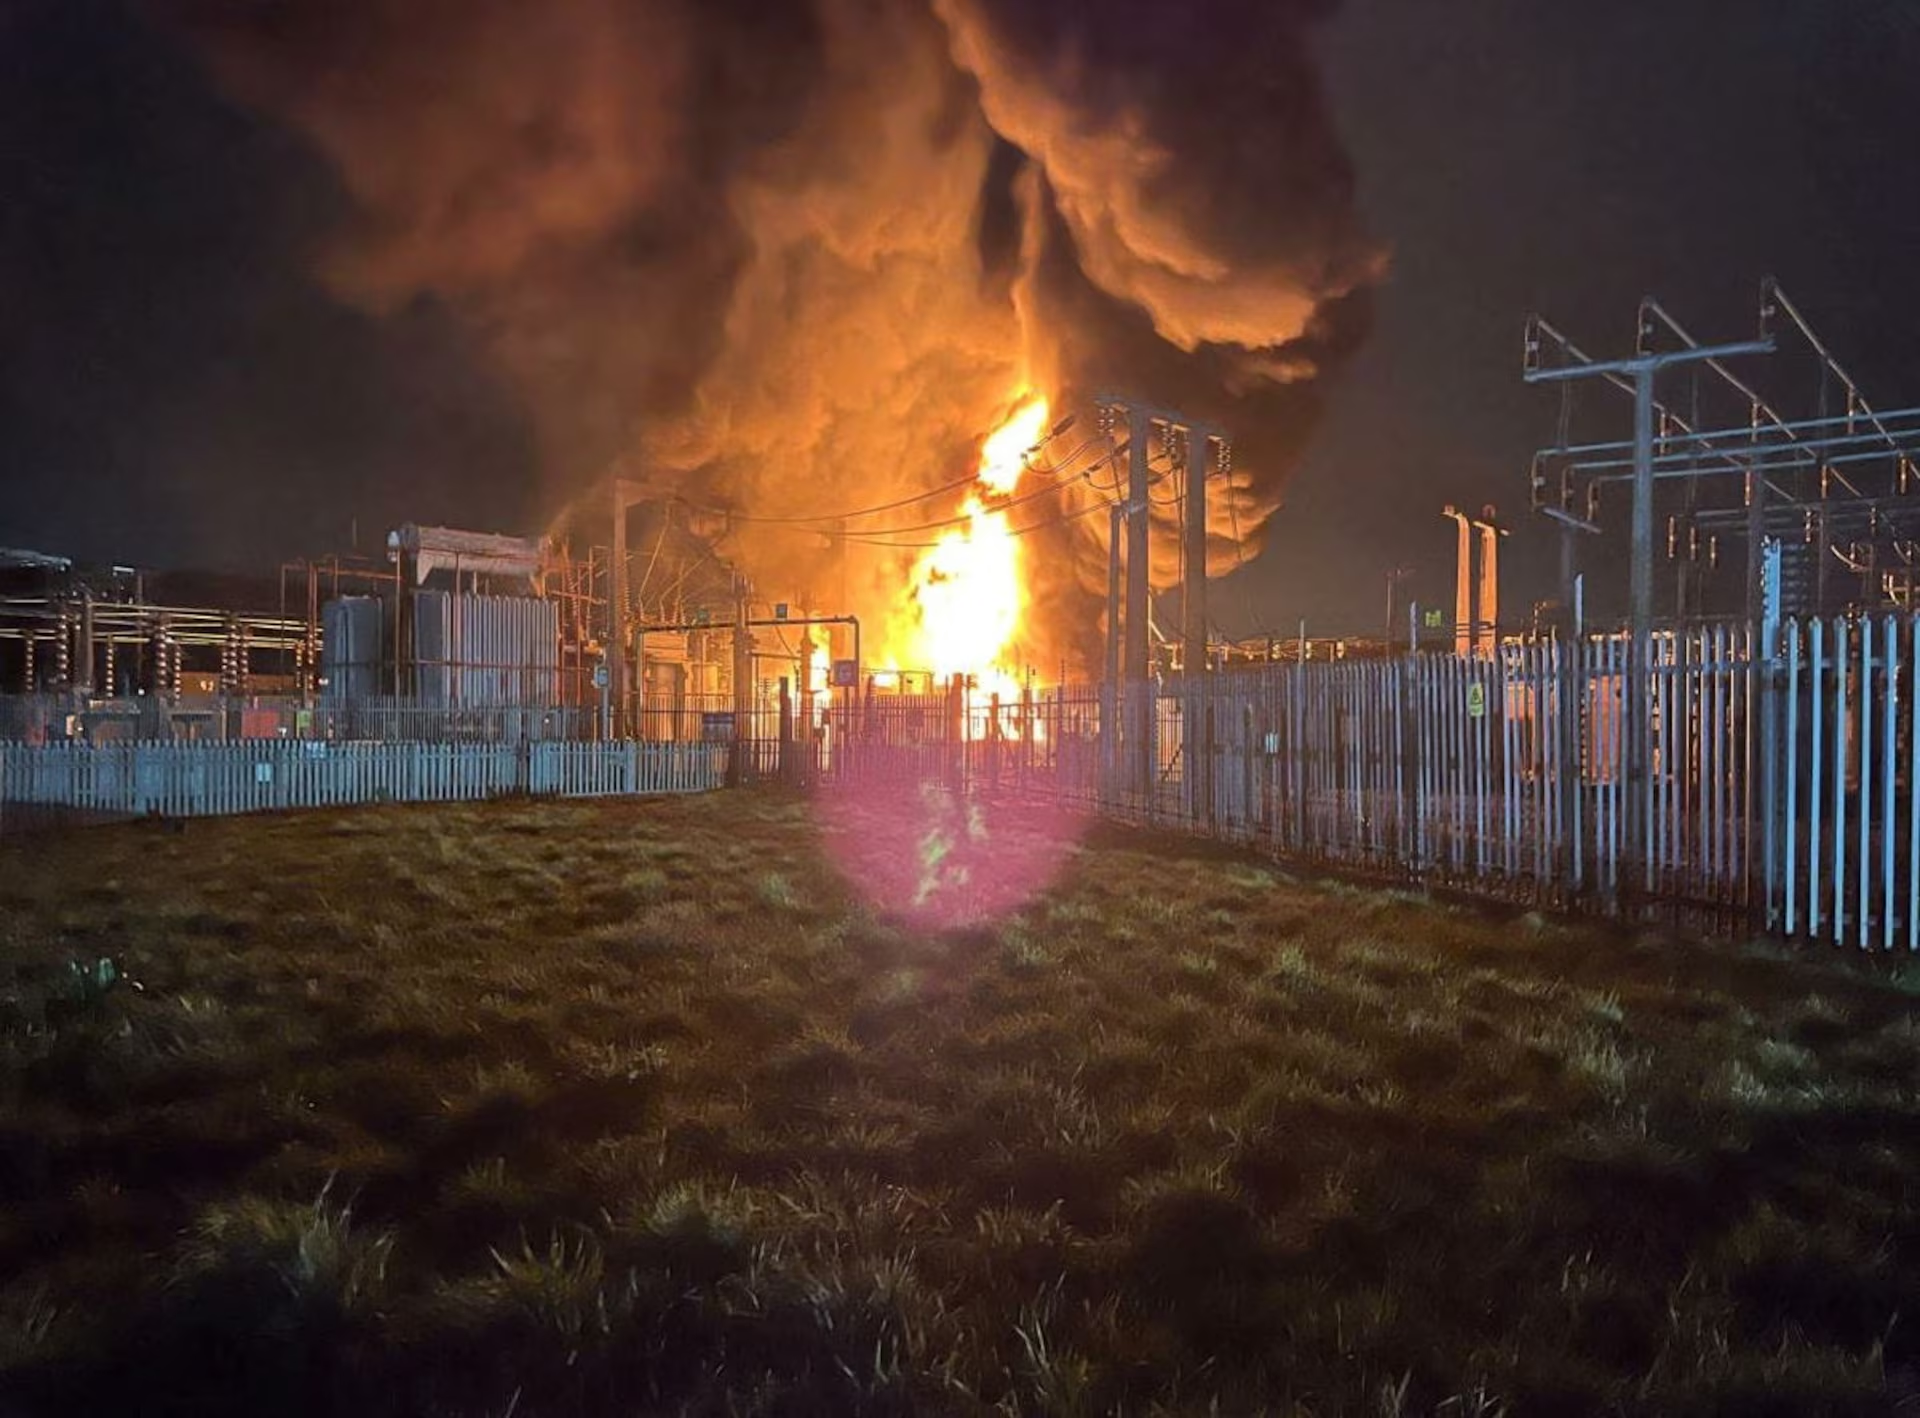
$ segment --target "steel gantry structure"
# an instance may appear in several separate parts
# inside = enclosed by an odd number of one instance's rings
[[[1533,315],[1527,323],[1523,375],[1528,383],[1561,382],[1564,396],[1557,440],[1533,454],[1532,506],[1573,534],[1600,531],[1604,488],[1617,482],[1631,485],[1630,625],[1639,633],[1651,626],[1656,502],[1667,488],[1679,492],[1681,505],[1668,516],[1668,554],[1676,560],[1717,562],[1720,538],[1745,539],[1745,610],[1751,618],[1760,614],[1763,547],[1770,540],[1811,551],[1813,584],[1802,589],[1800,609],[1824,610],[1829,577],[1838,569],[1861,577],[1859,602],[1911,605],[1915,566],[1920,563],[1920,406],[1878,412],[1776,280],[1761,283],[1756,339],[1703,345],[1652,296],[1638,305],[1634,354],[1623,359],[1594,360],[1545,319]],[[1820,374],[1813,409],[1784,412],[1732,363],[1746,356],[1773,354],[1789,341],[1812,357]],[[1571,436],[1571,381],[1599,379],[1634,397],[1631,438],[1576,443]],[[1659,398],[1657,377],[1676,366],[1691,366],[1695,377],[1686,413]],[[1708,424],[1701,414],[1700,377],[1708,376],[1722,406],[1731,398],[1742,413],[1738,420]]]

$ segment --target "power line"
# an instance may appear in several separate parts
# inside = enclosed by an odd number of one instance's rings
[[[1106,511],[1108,504],[1104,502],[1097,502],[1077,511],[1008,531],[1006,535],[1010,537],[1024,536],[1046,528],[1072,522],[1095,512]],[[936,549],[947,544],[943,542],[909,542],[877,541],[850,535],[847,540],[859,544],[891,549]]]
[[[872,543],[873,539],[943,529],[969,524],[976,514],[972,512],[963,512],[950,517],[904,526],[861,530],[856,534],[849,534],[848,540]],[[1054,474],[1055,482],[1014,498],[996,501],[983,510],[1005,511],[1058,492],[1075,480],[1091,482],[1091,472],[1101,464],[1096,463],[1069,478],[1064,470]]]
[[[765,525],[813,525],[855,520],[882,512],[896,510],[928,500],[977,481],[977,475],[969,474],[913,496],[855,511],[799,517],[776,517],[745,514],[722,508],[699,505],[676,495],[674,499],[696,511],[727,518],[732,521]]]
[[[865,517],[914,505],[979,481],[976,471],[911,496],[861,509],[836,513],[786,517],[761,516],[698,504],[675,494],[672,498],[694,510],[740,522],[767,525],[814,525],[856,520]],[[1043,476],[1062,476],[1061,465],[1070,464],[1099,439],[1085,440],[1055,465],[1043,468],[1035,465],[1032,459],[1056,435],[1050,434],[1047,439],[1022,453],[1022,467]],[[909,528],[903,530],[921,530],[925,528]],[[884,530],[873,535],[885,535]]]

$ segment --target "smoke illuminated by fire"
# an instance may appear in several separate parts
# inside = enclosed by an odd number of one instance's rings
[[[1018,407],[1003,424],[987,437],[982,447],[977,476],[979,483],[990,493],[1008,495],[1013,493],[1026,467],[1027,458],[1039,446],[1046,431],[1049,407],[1045,396],[1033,395]]]
[[[338,180],[341,218],[313,242],[328,290],[373,318],[450,320],[518,404],[554,510],[578,506],[577,535],[603,540],[608,477],[644,483],[726,527],[714,556],[770,599],[801,598],[888,628],[875,663],[968,673],[1098,659],[1105,520],[1086,516],[1070,467],[1043,485],[1023,475],[1023,456],[1046,434],[1049,408],[1082,409],[1097,390],[1115,390],[1224,425],[1235,435],[1236,469],[1209,515],[1209,563],[1254,550],[1318,409],[1315,377],[1356,343],[1379,260],[1356,226],[1350,172],[1323,105],[1310,46],[1328,0],[1150,0],[1118,10],[1054,0],[438,0],[153,0],[190,32],[235,97],[294,132]],[[949,504],[914,501],[942,484],[991,426],[962,526],[906,538],[849,532],[834,548],[808,520],[840,509],[907,508],[874,530],[940,520]],[[1046,494],[1006,508],[1020,485]]]

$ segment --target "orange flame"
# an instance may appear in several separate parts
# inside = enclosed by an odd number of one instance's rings
[[[964,524],[947,531],[920,558],[911,577],[919,619],[908,655],[943,679],[955,675],[973,676],[981,689],[1018,692],[1006,655],[1019,631],[1027,603],[1021,545],[1006,511],[992,504],[1015,493],[1029,455],[1045,434],[1049,409],[1045,396],[1024,393],[1014,410],[983,442],[976,475],[978,487],[961,508]]]
[[[1029,455],[1039,444],[1046,429],[1049,410],[1048,402],[1043,395],[1033,395],[1018,406],[1014,411],[983,443],[977,474],[979,482],[992,494],[1010,495],[1017,486]]]

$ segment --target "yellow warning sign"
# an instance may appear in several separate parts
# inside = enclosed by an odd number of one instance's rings
[[[1484,717],[1486,708],[1486,699],[1485,686],[1480,683],[1474,683],[1469,686],[1467,696],[1467,713],[1470,718],[1478,719]]]

